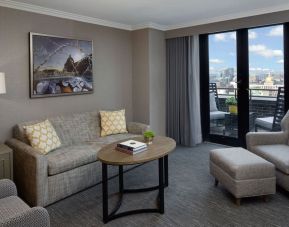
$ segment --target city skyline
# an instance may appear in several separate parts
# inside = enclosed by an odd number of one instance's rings
[[[250,75],[254,74],[283,73],[284,69],[283,52],[283,25],[276,25],[278,26],[273,26],[249,29],[248,33],[249,37],[249,65]],[[225,33],[221,33],[209,35],[209,52],[210,74],[218,74],[228,68],[233,68],[236,73],[236,32],[227,32]]]

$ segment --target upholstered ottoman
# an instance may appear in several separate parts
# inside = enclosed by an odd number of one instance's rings
[[[276,188],[276,184],[275,169],[274,165],[260,157],[254,154],[247,150],[240,147],[235,148],[226,148],[211,150],[210,153],[210,172],[215,178],[215,185],[217,186],[219,182],[224,185],[226,189],[232,193],[236,199],[236,204],[240,206],[241,198],[245,197],[260,196],[264,196],[264,200],[266,195],[275,194]]]

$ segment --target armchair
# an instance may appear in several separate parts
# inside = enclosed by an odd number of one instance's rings
[[[7,227],[33,226],[42,227],[50,227],[50,221],[48,212],[44,208],[40,207],[35,207],[31,208],[18,197],[17,196],[17,192],[15,184],[11,181],[7,179],[2,179],[0,182],[0,226]]]
[[[252,152],[272,163],[275,165],[276,171],[277,184],[284,188],[285,190],[289,191],[289,147],[288,143],[289,131],[289,110],[281,121],[281,131],[277,132],[251,132],[247,133],[246,137],[247,149]]]

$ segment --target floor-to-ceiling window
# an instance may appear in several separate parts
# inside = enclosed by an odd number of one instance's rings
[[[245,28],[234,31],[209,34],[204,34],[200,36],[200,41],[201,53],[200,57],[201,63],[201,74],[202,91],[208,95],[202,95],[203,103],[210,102],[202,107],[203,113],[203,117],[208,119],[209,123],[203,122],[208,130],[204,130],[211,139],[221,138],[224,141],[235,141],[234,144],[244,144],[246,132],[251,131],[271,131],[278,130],[278,127],[272,127],[273,121],[280,126],[280,122],[276,121],[276,113],[282,116],[284,115],[284,108],[288,101],[286,97],[286,81],[288,81],[288,71],[284,65],[289,54],[284,52],[284,43],[289,42],[289,24],[284,24],[245,29]],[[288,27],[288,32],[283,31]],[[202,71],[202,67],[208,69]]]
[[[228,106],[225,101],[232,100],[236,100],[236,93],[237,71],[236,40],[236,33],[234,30],[233,32],[229,32],[213,34],[209,35],[209,80],[210,92],[209,96],[210,100],[210,134],[223,135],[237,137],[237,132],[238,128],[237,121],[238,114],[237,112],[233,115],[228,114]]]
[[[258,131],[262,130],[271,131],[273,126],[274,116],[276,112],[276,108],[281,108],[279,107],[285,103],[281,102],[277,103],[278,88],[284,87],[284,63],[283,38],[284,40],[283,31],[283,25],[278,25],[274,26],[262,27],[248,30],[249,38],[249,99],[250,103],[249,108],[250,112],[256,115],[250,118],[249,127],[251,131],[257,130]]]

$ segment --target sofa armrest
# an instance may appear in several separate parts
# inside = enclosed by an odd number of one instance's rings
[[[0,226],[7,227],[13,227],[30,226],[45,227],[49,227],[50,225],[50,219],[47,210],[41,207],[35,207],[26,211],[7,219],[6,219],[2,223],[0,220]]]
[[[287,144],[288,140],[288,133],[283,131],[279,132],[251,132],[247,133],[246,138],[247,149],[250,150],[253,146],[262,145],[282,144]]]
[[[135,134],[139,134],[142,135],[145,131],[149,130],[149,127],[151,126],[142,123],[134,122],[130,122],[128,123],[127,124],[127,128],[129,133]]]
[[[15,184],[11,180],[7,179],[4,179],[0,180],[0,199],[3,198],[11,196],[17,196],[17,190]]]
[[[6,140],[6,144],[13,149],[14,165],[14,180],[17,186],[19,195],[31,206],[44,206],[47,200],[48,192],[48,167],[47,160],[46,156],[39,153],[32,147],[16,139],[11,139],[7,141]]]

